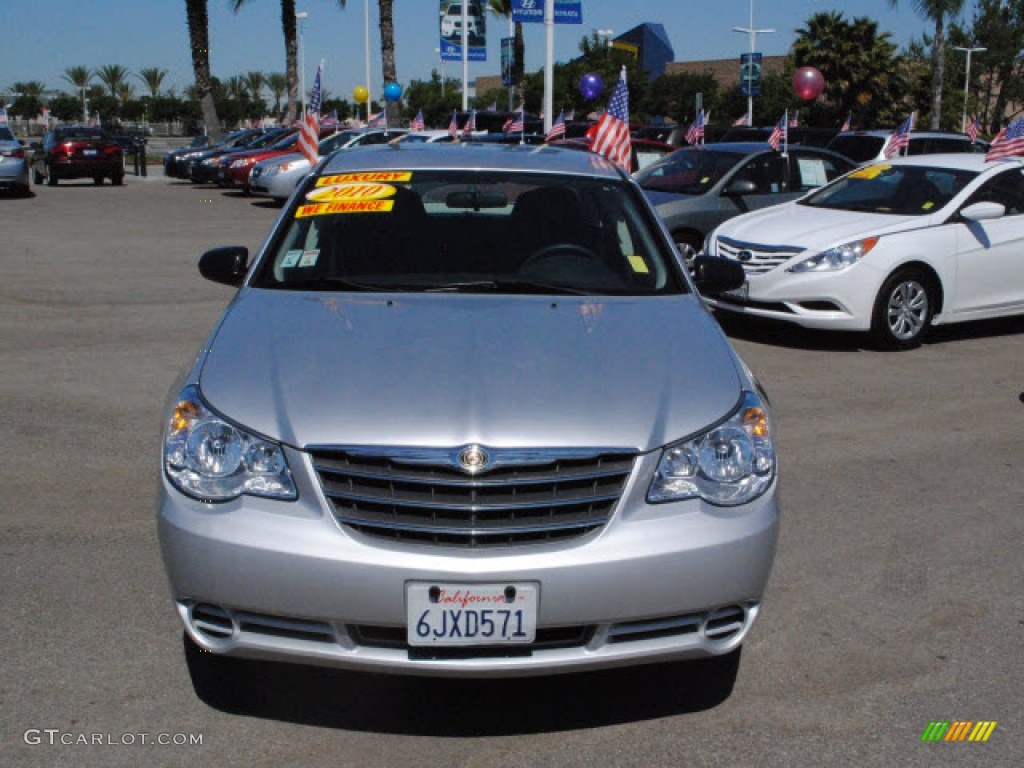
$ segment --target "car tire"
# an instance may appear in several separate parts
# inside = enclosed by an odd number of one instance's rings
[[[45,179],[47,186],[56,187],[58,184],[58,178],[53,174],[52,170],[47,167]]]
[[[873,310],[870,334],[876,346],[884,350],[904,350],[918,347],[926,336],[935,310],[937,294],[932,279],[920,269],[908,268],[893,273],[883,284],[876,298]]]
[[[123,184],[124,176],[123,174],[119,174],[111,177],[111,181],[112,185],[116,186],[120,186]]]
[[[33,183],[37,185],[42,185],[45,180],[44,174],[37,170],[33,168],[32,175],[33,179]]]
[[[703,246],[703,239],[700,234],[691,230],[681,230],[673,233],[673,239],[681,255],[688,270],[692,273],[692,269],[693,261]]]

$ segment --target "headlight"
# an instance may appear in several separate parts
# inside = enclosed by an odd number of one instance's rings
[[[285,172],[299,167],[303,165],[309,167],[308,161],[298,160],[282,164],[279,168],[279,172]]]
[[[664,451],[647,496],[648,503],[659,503],[699,497],[712,504],[720,506],[734,506],[746,503],[758,497],[768,489],[776,473],[776,459],[767,411],[760,398],[752,392],[746,392],[741,406],[732,417],[696,438],[669,446]]]
[[[871,251],[878,241],[879,237],[872,237],[838,246],[816,254],[802,261],[787,269],[788,272],[795,273],[818,271],[837,271],[845,269],[851,266],[861,259],[864,255]]]
[[[270,166],[259,166],[258,168],[254,168],[254,172],[259,169],[263,177],[277,175],[281,170],[281,166],[272,165]]]
[[[241,168],[246,166],[252,163],[252,161],[245,159],[240,159],[233,161],[230,165],[231,168]]]
[[[163,459],[166,474],[174,486],[187,495],[206,501],[226,501],[245,494],[283,499],[296,499],[297,492],[281,446],[252,434],[210,412],[203,402],[196,386],[188,386],[181,392],[170,418],[164,442]]]

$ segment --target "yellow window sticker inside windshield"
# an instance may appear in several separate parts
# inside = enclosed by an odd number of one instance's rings
[[[634,272],[640,274],[649,274],[649,269],[643,257],[639,255],[628,255],[627,258]]]
[[[930,201],[923,203],[922,208],[924,210],[929,210],[934,207],[935,203],[931,201]]]
[[[390,212],[394,204],[394,200],[368,200],[364,201],[342,201],[338,202],[309,204],[300,206],[294,214],[297,219],[313,216],[356,213]]]
[[[706,184],[710,181],[710,177],[705,176],[700,180],[700,184]]]
[[[290,250],[286,252],[285,258],[282,260],[281,267],[284,268],[290,268],[296,266],[303,254],[303,250]]]
[[[397,191],[396,187],[381,183],[344,183],[335,185],[320,187],[307,193],[306,199],[313,202],[328,202],[383,199],[393,197]]]
[[[317,187],[333,186],[338,184],[351,183],[394,182],[410,181],[413,173],[402,171],[374,171],[324,176],[318,179],[316,183]]]
[[[864,179],[870,180],[876,178],[885,171],[891,169],[891,166],[882,164],[876,164],[859,169],[853,172],[849,176],[849,178]]]

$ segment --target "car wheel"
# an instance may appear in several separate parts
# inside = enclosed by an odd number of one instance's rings
[[[94,185],[102,185],[103,181],[103,177],[99,176],[93,178]]]
[[[52,170],[47,167],[46,172],[46,184],[49,186],[54,187],[58,185],[58,181],[57,177],[53,174]]]
[[[115,186],[119,186],[123,184],[124,177],[123,173],[119,175],[111,176],[111,183]]]
[[[44,174],[34,168],[32,172],[33,178],[33,183],[37,185],[43,184],[45,180]]]
[[[885,281],[875,301],[872,318],[871,335],[877,346],[883,349],[894,350],[910,349],[919,346],[927,332],[935,309],[935,292],[931,279],[919,269],[907,269],[896,272]]]
[[[673,239],[681,255],[688,270],[692,273],[692,269],[693,261],[699,252],[703,245],[702,239],[698,233],[690,231],[678,231],[673,234]]]

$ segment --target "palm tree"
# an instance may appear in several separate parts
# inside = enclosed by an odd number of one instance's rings
[[[294,119],[297,111],[298,95],[297,36],[297,24],[295,14],[295,0],[281,0],[281,22],[285,40],[286,62],[286,70],[285,74],[287,82],[288,101],[286,118],[290,121]],[[237,13],[243,6],[247,4],[247,0],[229,0],[232,10]],[[334,0],[340,8],[344,8],[347,0]]]
[[[129,73],[125,67],[115,64],[110,65],[104,65],[97,70],[96,75],[101,82],[105,85],[112,97],[117,98],[119,90],[125,81]]]
[[[246,88],[251,98],[255,101],[262,101],[262,91],[266,81],[266,76],[261,71],[249,71],[242,77]]]
[[[130,82],[124,81],[119,86],[117,94],[117,97],[123,105],[135,99],[135,87]]]
[[[169,71],[158,67],[148,67],[140,70],[136,75],[139,79],[143,81],[148,89],[151,97],[156,98],[159,94],[162,83]]]
[[[213,86],[210,71],[208,13],[207,0],[185,0],[195,81],[195,88],[207,134],[213,143],[221,138],[222,131],[213,96]]]
[[[937,130],[940,124],[945,52],[945,27],[947,20],[951,20],[961,13],[966,0],[913,0],[914,10],[923,18],[934,22],[934,34],[932,52],[932,100],[930,116],[930,129]],[[890,7],[898,6],[898,0],[889,0]]]
[[[94,75],[93,71],[84,66],[73,66],[64,70],[63,78],[72,85],[76,89],[77,93],[82,99],[83,117],[83,121],[88,120],[87,109],[85,99],[85,91],[89,86]]]
[[[379,0],[379,8],[381,39],[382,71],[384,83],[397,82],[397,74],[395,58],[394,39],[393,0]],[[385,107],[389,124],[397,121],[399,116],[399,108],[397,104],[385,101]]]
[[[270,92],[274,102],[273,110],[275,115],[279,117],[281,112],[281,102],[283,97],[287,91],[287,80],[284,73],[268,73],[265,78],[265,84]]]
[[[230,100],[242,103],[246,101],[248,97],[248,89],[247,84],[244,78],[237,76],[233,76],[224,81],[224,85],[227,96]]]
[[[523,80],[525,69],[525,42],[523,34],[523,26],[521,22],[516,22],[514,26],[514,41],[513,45],[514,57],[512,72],[512,85],[518,88]],[[512,15],[512,0],[488,0],[488,9],[493,14],[509,20]]]

